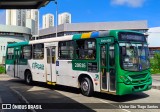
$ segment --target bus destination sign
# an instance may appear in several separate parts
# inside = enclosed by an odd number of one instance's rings
[[[124,32],[123,33],[119,33],[119,40],[122,41],[131,41],[142,42],[146,42],[146,39],[144,35],[143,34],[131,33],[126,32],[128,33]]]

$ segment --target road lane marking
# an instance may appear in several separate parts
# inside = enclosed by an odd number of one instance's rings
[[[46,90],[50,90],[47,88],[45,88],[37,86],[34,86],[30,89],[26,91],[39,91]]]
[[[131,111],[124,109],[119,108],[119,107],[108,102],[103,100],[100,100],[101,102],[106,103],[115,107],[118,108],[127,112],[131,112]]]
[[[21,97],[24,102],[29,105],[29,101],[19,92],[13,88],[11,88],[11,90]],[[37,111],[33,109],[29,109],[33,112],[35,112]]]

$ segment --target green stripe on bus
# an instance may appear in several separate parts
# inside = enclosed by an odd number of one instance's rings
[[[29,44],[29,41],[24,41],[26,42],[21,42],[9,44],[8,45],[7,47],[14,47],[18,46],[27,45]]]
[[[29,62],[25,59],[19,59],[19,61],[17,65],[27,65],[28,63]],[[11,59],[13,60],[6,60],[6,64],[14,65],[15,63],[15,59]]]
[[[14,65],[14,60],[6,60],[6,64],[13,65]]]
[[[81,34],[75,34],[74,36],[73,34],[72,40],[76,40],[81,39]]]

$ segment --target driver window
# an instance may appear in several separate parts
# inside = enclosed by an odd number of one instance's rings
[[[121,57],[124,63],[127,63],[134,64],[138,62],[137,56],[135,55],[137,55],[137,51],[136,46],[133,46],[129,44],[125,44],[127,45],[121,47],[122,53],[122,57]]]

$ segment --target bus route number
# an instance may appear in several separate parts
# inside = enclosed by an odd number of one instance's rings
[[[86,68],[86,63],[75,63],[75,67],[78,68]]]

